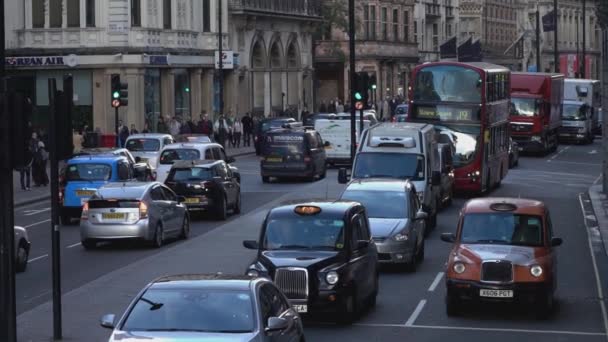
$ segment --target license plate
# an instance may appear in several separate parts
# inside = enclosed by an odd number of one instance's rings
[[[482,297],[497,298],[513,298],[513,291],[511,290],[497,290],[485,289],[481,289],[480,292],[480,296]]]
[[[185,203],[190,204],[196,204],[201,202],[200,198],[186,198],[186,199]]]
[[[87,201],[88,203],[89,197],[82,197],[84,198],[80,198],[80,201],[81,205],[84,205]]]
[[[308,312],[307,305],[293,305],[294,309],[299,313],[306,313]]]
[[[518,147],[518,151],[523,151],[523,147]]]
[[[268,157],[266,160],[266,161],[271,162],[282,162],[282,158],[278,158]]]
[[[89,190],[76,190],[76,195],[80,197],[89,197],[94,195],[95,193],[95,191]]]
[[[124,219],[125,217],[125,213],[102,213],[102,218],[105,219],[113,219],[111,220]]]

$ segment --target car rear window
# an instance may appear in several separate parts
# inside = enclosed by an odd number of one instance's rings
[[[94,163],[84,163],[80,164],[76,164],[68,165],[66,172],[66,181],[108,181],[111,177],[111,173],[112,169],[110,165],[106,164]]]
[[[147,138],[147,139],[141,138],[143,139],[131,139],[127,141],[126,146],[127,149],[132,152],[155,152],[160,150],[160,141],[156,139],[151,139]]]
[[[160,164],[170,165],[171,164],[178,160],[201,160],[201,155],[199,151],[195,149],[169,149],[164,151],[163,151],[160,157]]]
[[[292,155],[299,155],[304,154],[305,150],[305,136],[302,134],[268,134],[266,137],[263,150],[263,155],[277,155],[281,156]]]
[[[91,200],[88,202],[89,208],[93,209],[116,208],[138,208],[140,202],[137,200]]]
[[[213,178],[214,176],[213,170],[208,168],[195,167],[191,168],[187,168],[173,169],[168,177],[168,180],[175,181],[194,181],[207,180]]]

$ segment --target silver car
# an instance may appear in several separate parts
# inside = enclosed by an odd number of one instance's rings
[[[106,315],[101,320],[101,326],[114,330],[109,341],[133,342],[145,340],[150,342],[157,341],[248,341],[279,341],[304,342],[303,326],[299,315],[291,306],[286,298],[269,279],[261,278],[253,278],[246,276],[212,275],[179,275],[159,278],[144,288],[132,302],[120,320],[115,323],[115,315]]]
[[[15,239],[14,243],[15,253],[15,268],[16,272],[23,272],[27,269],[28,260],[31,244],[27,232],[25,228],[19,226],[15,226],[14,229]]]
[[[139,158],[138,160],[142,162],[147,162],[154,171],[158,166],[158,162],[161,150],[167,145],[174,143],[174,139],[170,134],[154,133],[145,133],[143,134],[130,135],[126,141],[125,147],[131,152],[133,156]]]
[[[422,209],[413,184],[406,180],[371,178],[351,181],[340,197],[343,200],[357,201],[364,205],[369,219],[371,233],[378,250],[378,263],[404,264],[411,271],[415,271],[418,263],[424,258],[425,219],[429,216]]]
[[[161,247],[165,239],[172,236],[187,239],[190,232],[190,221],[183,197],[179,197],[169,188],[158,182],[150,183],[110,183],[100,188],[97,192],[83,207],[80,225],[80,229],[82,246],[86,249],[94,249],[99,241],[110,241],[122,239],[137,239],[147,241],[157,248]]]

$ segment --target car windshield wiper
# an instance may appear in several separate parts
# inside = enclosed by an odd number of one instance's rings
[[[172,328],[152,328],[150,329],[145,329],[142,331],[157,332],[214,332],[216,331],[200,329]]]
[[[275,249],[311,249],[311,247],[302,245],[283,245],[277,248]]]
[[[482,239],[473,241],[475,243],[482,243],[499,244],[509,244],[509,241],[504,240],[490,239]]]

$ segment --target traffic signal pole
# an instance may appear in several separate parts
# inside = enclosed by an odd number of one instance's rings
[[[16,319],[14,247],[13,178],[11,160],[11,147],[15,142],[11,140],[12,135],[9,123],[11,114],[8,110],[6,94],[5,71],[5,25],[0,25],[0,119],[3,124],[0,125],[0,166],[0,207],[2,211],[0,215],[0,335],[0,341],[17,342],[16,329]],[[0,0],[0,17],[4,24],[4,0]]]
[[[348,16],[349,18],[349,45],[350,53],[349,51],[350,69],[350,80],[351,124],[351,164],[354,164],[354,160],[356,151],[356,102],[355,96],[356,88],[356,84],[355,77],[356,79],[355,50],[355,0],[349,0]]]

